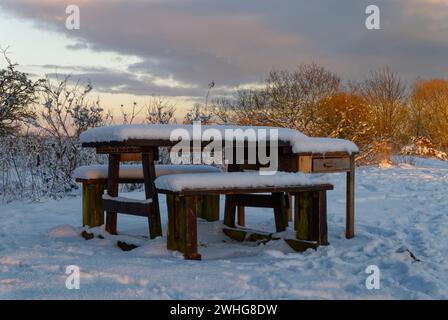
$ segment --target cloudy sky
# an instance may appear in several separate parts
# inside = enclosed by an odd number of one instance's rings
[[[214,95],[225,94],[239,87],[251,86],[263,80],[272,68],[294,69],[298,64],[316,62],[348,79],[360,80],[368,76],[370,70],[387,65],[402,75],[409,83],[417,77],[448,77],[448,0],[184,0],[0,0],[0,47],[9,47],[10,56],[26,71],[36,75],[51,74],[70,74],[83,80],[89,79],[96,89],[95,93],[111,108],[137,101],[144,101],[151,94],[170,97],[182,109],[206,96],[208,82],[215,81]],[[72,4],[78,5],[81,12],[81,30],[67,30],[65,26],[66,7]],[[377,5],[381,11],[381,30],[366,30],[366,7],[371,4]]]

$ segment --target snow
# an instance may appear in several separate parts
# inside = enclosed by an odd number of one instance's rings
[[[264,245],[234,242],[221,233],[222,222],[198,221],[199,248],[203,261],[184,261],[181,254],[166,249],[166,209],[164,196],[160,197],[164,237],[148,241],[148,227],[146,218],[119,215],[118,222],[119,236],[108,235],[101,227],[88,230],[97,236],[88,241],[79,236],[81,232],[81,193],[57,201],[0,203],[0,299],[254,299],[448,299],[448,200],[446,193],[448,186],[448,163],[420,158],[410,163],[409,158],[402,158],[405,163],[389,168],[363,167],[357,169],[356,196],[356,238],[349,240],[345,239],[345,174],[326,175],[335,186],[335,190],[328,192],[329,246],[297,254],[281,241],[272,241]],[[249,228],[274,231],[274,217],[271,209],[249,208],[246,219]],[[80,290],[67,290],[65,268],[70,265],[80,266]],[[380,270],[380,290],[368,290],[365,286],[368,265],[377,265]],[[121,251],[116,244],[118,240],[141,246],[129,252]],[[136,192],[119,194],[128,197],[143,199],[145,194]],[[412,258],[409,252],[413,253],[419,262]]]
[[[294,173],[278,172],[271,176],[262,175],[256,170],[251,172],[236,172],[214,173],[191,174],[169,175],[162,176],[156,179],[155,184],[158,189],[176,192],[179,192],[190,189],[235,189],[273,187],[296,186],[305,186],[317,183],[327,183],[323,180],[317,181],[309,179],[312,176],[302,173]]]
[[[293,153],[324,153],[322,154],[333,152],[345,152],[349,154],[360,152],[358,148],[353,142],[347,140],[332,138],[307,137],[303,139],[294,140],[293,149]]]
[[[201,125],[202,132],[208,129],[212,129],[216,130],[221,134],[223,139],[226,139],[225,131],[239,129],[244,131],[254,129],[256,130],[261,129],[267,130],[278,129],[278,141],[289,142],[294,153],[317,153],[340,152],[355,153],[359,151],[358,147],[352,142],[347,140],[328,138],[311,138],[296,130],[285,128],[281,128],[257,126],[210,125]],[[107,142],[114,141],[119,142],[134,139],[138,139],[169,140],[173,130],[180,129],[186,130],[193,138],[193,126],[189,125],[167,124],[143,124],[141,125],[117,125],[94,128],[88,130],[82,133],[80,138],[82,143],[101,142]],[[254,141],[254,137],[249,135],[244,138],[249,141]],[[255,139],[260,139],[256,135]]]
[[[102,197],[102,199],[108,200],[112,200],[114,201],[131,203],[146,204],[152,203],[152,199],[146,199],[142,200],[129,198],[125,197],[113,197],[107,194],[103,194]]]
[[[216,167],[205,165],[155,165],[156,175],[159,176],[171,174],[190,173],[220,172],[223,171]],[[90,165],[88,166],[81,166],[74,170],[73,177],[77,179],[107,179],[108,175],[108,165]],[[136,165],[120,165],[119,178],[137,179],[143,179],[143,169],[141,164]]]

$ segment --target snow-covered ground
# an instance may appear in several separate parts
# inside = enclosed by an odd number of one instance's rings
[[[345,221],[345,176],[340,174],[328,175],[337,188],[329,193],[329,238],[331,245],[301,254],[294,252],[280,240],[257,246],[233,242],[221,234],[221,223],[199,222],[200,251],[203,257],[203,261],[184,261],[180,254],[165,249],[165,238],[150,241],[144,238],[147,234],[147,221],[143,218],[120,215],[118,227],[122,235],[97,238],[87,241],[79,236],[81,220],[81,199],[79,195],[58,201],[49,200],[41,203],[16,202],[0,205],[0,299],[88,299],[333,299],[448,299],[448,163],[418,159],[411,165],[405,164],[390,168],[361,167],[357,169],[356,198],[356,238],[351,240],[344,239]],[[248,209],[247,220],[249,227],[273,231],[274,220],[271,210]],[[80,290],[68,290],[65,285],[66,277],[65,271],[68,265],[78,265],[81,271]],[[366,290],[366,268],[370,265],[378,265],[380,272],[380,290]],[[116,245],[118,239],[142,246],[128,252],[121,251]],[[165,199],[161,196],[163,225],[166,225]],[[141,193],[130,193],[127,197],[142,197]]]

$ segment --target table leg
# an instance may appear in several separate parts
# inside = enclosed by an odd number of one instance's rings
[[[237,224],[240,226],[245,226],[245,208],[246,207],[238,205],[240,206],[236,206],[237,214]],[[228,172],[234,172],[243,171],[241,167],[241,165],[234,163],[228,165]],[[226,207],[229,197],[230,196],[226,196]],[[235,158],[233,161],[236,162]]]
[[[119,154],[109,154],[108,174],[107,191],[108,195],[112,197],[118,197],[118,188],[120,156]],[[107,211],[106,214],[106,231],[112,234],[117,234],[117,212],[113,212]]]
[[[155,166],[154,164],[156,151],[153,149],[142,153],[142,162],[143,166],[144,176],[145,191],[146,199],[152,199],[149,210],[148,217],[150,238],[153,239],[159,236],[162,236],[162,230],[161,225],[159,204],[158,197],[154,183],[156,176]]]
[[[355,234],[354,228],[355,229],[354,223],[355,217],[355,203],[354,205],[355,197],[355,163],[354,154],[350,158],[350,171],[347,172],[346,187],[346,239],[354,238]]]
[[[322,191],[319,191],[318,217],[319,239],[319,244],[322,245],[329,245],[328,238],[327,212],[327,203],[326,190]]]
[[[240,226],[244,227],[245,225],[245,207],[243,206],[237,206],[237,224]]]
[[[235,196],[230,194],[231,195],[226,195],[225,203],[224,218],[224,224],[229,227],[234,228],[235,226],[235,216],[236,214],[235,209],[236,211],[235,199],[234,201]]]
[[[293,201],[292,194],[288,193],[286,193],[285,198],[287,205],[287,212],[288,222],[292,222],[293,220],[293,215],[292,211],[293,205]]]
[[[276,228],[276,232],[281,232],[285,231],[287,226],[288,226],[288,222],[286,208],[285,197],[284,193],[272,193],[272,202],[274,203],[273,207],[274,211],[275,222]]]
[[[198,252],[197,235],[197,217],[196,213],[197,205],[197,196],[192,196],[190,197],[184,197],[184,201],[183,203],[185,207],[186,212],[186,216],[185,241],[186,239],[184,254],[185,259],[192,260],[201,260],[201,256]]]

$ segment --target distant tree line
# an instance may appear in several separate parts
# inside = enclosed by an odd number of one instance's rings
[[[361,164],[382,161],[388,161],[391,154],[413,151],[415,154],[436,156],[445,159],[448,146],[448,81],[443,79],[418,80],[410,87],[395,73],[386,67],[372,72],[367,80],[358,83],[350,82],[344,84],[339,76],[315,64],[305,64],[299,66],[296,71],[275,70],[270,73],[261,88],[236,91],[233,97],[216,98],[206,112],[212,115],[211,122],[287,127],[296,129],[307,135],[347,139],[356,143],[362,152],[358,160]]]

